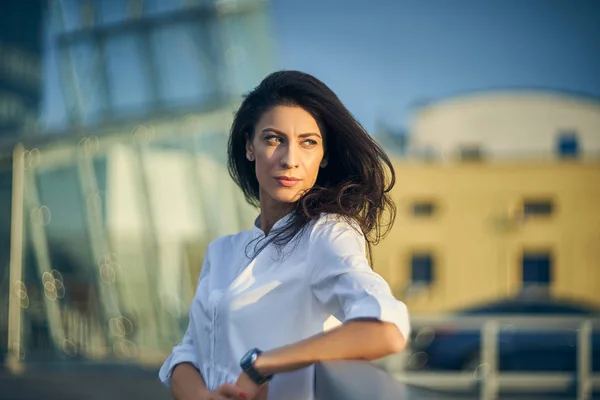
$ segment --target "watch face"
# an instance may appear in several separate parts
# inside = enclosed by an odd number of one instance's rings
[[[248,351],[242,358],[240,362],[240,365],[243,371],[247,374],[250,379],[259,385],[263,384],[271,379],[271,376],[267,377],[263,376],[255,369],[254,365],[257,358],[262,352],[258,349],[255,348]]]
[[[241,364],[243,365],[242,368],[246,368],[243,366],[253,365],[258,355],[258,353],[255,349],[251,349],[242,357]]]

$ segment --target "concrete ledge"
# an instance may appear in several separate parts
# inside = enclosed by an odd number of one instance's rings
[[[405,385],[396,381],[391,375],[368,362],[360,361],[340,361],[317,364],[315,368],[315,400],[400,400],[407,399],[407,389]]]

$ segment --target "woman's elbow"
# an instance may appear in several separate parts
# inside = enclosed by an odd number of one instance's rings
[[[399,353],[405,350],[406,346],[406,342],[401,333],[399,331],[398,334],[396,338],[394,339],[390,345],[390,354],[394,354]]]
[[[395,354],[401,352],[405,349],[406,345],[406,341],[401,332],[399,328],[395,324],[387,323],[384,324],[385,328],[385,340],[386,348],[388,355]]]
[[[363,358],[370,361],[389,356],[400,352],[404,350],[406,346],[406,342],[399,328],[394,324],[389,322],[375,321],[368,321],[367,325],[363,325],[360,329],[360,342],[364,344],[364,353]]]

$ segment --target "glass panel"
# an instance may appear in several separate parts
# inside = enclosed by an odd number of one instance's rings
[[[60,129],[66,127],[67,119],[67,110],[63,93],[58,60],[58,54],[57,46],[54,46],[54,37],[50,35],[49,28],[50,27],[46,26],[46,34],[44,37],[46,51],[42,68],[42,80],[43,88],[42,113],[41,122],[44,130]]]
[[[82,20],[81,20],[84,2],[80,0],[63,0],[59,2],[55,2],[59,7],[59,11],[62,15],[58,17],[63,18],[65,31],[70,31],[78,29],[82,27]]]
[[[171,0],[167,1],[161,0],[144,0],[144,13],[150,15],[163,14],[163,13],[175,11],[182,8],[182,5],[184,5],[184,0]]]
[[[29,234],[24,243],[25,249],[23,264],[22,286],[26,295],[20,303],[22,308],[21,321],[22,326],[21,349],[26,363],[51,359],[55,358],[57,347],[52,344],[50,323],[44,297],[44,292],[37,261],[34,254],[33,243]],[[31,225],[31,220],[30,215],[26,214],[24,220],[28,227]]]
[[[196,105],[201,102],[209,100],[216,89],[214,66],[210,58],[199,55],[195,40],[202,41],[203,37],[197,38],[199,28],[188,25],[170,25],[157,28],[152,34],[152,40],[159,77],[159,85],[163,100],[171,107],[190,105]]]
[[[123,0],[119,1],[105,1],[107,0],[97,2],[97,10],[99,18],[98,19],[100,23],[105,24],[109,24],[124,21],[127,16],[127,8],[126,10],[127,1]]]
[[[93,258],[89,244],[89,238],[87,234],[87,223],[85,217],[85,211],[76,166],[71,166],[40,172],[37,176],[40,205],[47,208],[49,222],[46,226],[46,232],[52,249],[62,248],[64,253],[71,255],[78,265],[90,267],[93,262]],[[74,271],[72,273],[86,273]]]
[[[185,244],[192,242],[207,242],[211,239],[207,236],[206,225],[202,211],[202,204],[198,204],[195,191],[197,187],[193,180],[191,156],[187,150],[183,151],[176,149],[157,149],[153,148],[144,153],[144,163],[146,178],[148,182],[148,197],[151,214],[156,230],[156,237],[158,248],[157,273],[159,285],[157,289],[164,300],[164,304],[167,310],[174,311],[190,296],[196,285],[190,285],[191,277],[186,274],[185,261]]]
[[[107,204],[106,192],[108,188],[107,181],[107,174],[108,160],[106,156],[94,158],[93,165],[97,188],[99,193],[99,197],[97,198],[97,202],[99,202],[100,210],[102,223],[105,228],[106,226]]]
[[[143,190],[143,182],[139,167],[139,161],[133,148],[125,145],[115,145],[107,150],[106,156],[94,161],[96,180],[101,196],[105,234],[108,239],[110,250],[103,263],[108,274],[103,278],[113,283],[117,293],[120,312],[126,317],[131,328],[126,338],[135,349],[145,348],[152,349],[162,348],[160,340],[162,330],[172,329],[170,321],[158,322],[157,311],[161,306],[157,286],[157,265],[155,244],[152,239],[155,233],[152,229],[151,218],[144,206],[147,197]]]
[[[269,25],[265,11],[261,9],[253,12],[246,12],[238,14],[232,14],[224,17],[222,27],[223,31],[223,37],[228,39],[225,51],[226,60],[231,74],[226,82],[233,82],[229,88],[233,95],[241,95],[256,86],[272,68],[272,61],[268,29]]]
[[[71,48],[71,55],[75,72],[75,89],[79,92],[79,97],[83,111],[83,120],[84,124],[88,125],[96,123],[100,120],[102,108],[106,107],[105,102],[101,78],[100,61],[91,41],[85,41],[74,44]]]
[[[106,50],[107,72],[110,85],[111,97],[115,114],[124,114],[139,113],[148,107],[146,106],[152,102],[152,95],[147,64],[149,61],[143,59],[140,49],[142,45],[141,38],[133,35],[120,35],[107,40]]]
[[[73,164],[61,167],[37,171],[35,177],[27,175],[25,211],[27,237],[26,241],[24,275],[23,279],[28,297],[28,306],[23,313],[23,345],[29,361],[48,361],[73,357],[85,351],[85,341],[82,337],[81,323],[73,323],[74,315],[78,322],[84,317],[101,320],[95,278],[94,260],[91,251],[77,171]]]

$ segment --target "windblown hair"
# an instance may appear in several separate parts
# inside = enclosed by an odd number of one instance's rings
[[[281,248],[286,245],[313,220],[318,219],[321,213],[337,214],[350,222],[353,220],[357,222],[365,238],[370,256],[372,247],[390,231],[396,215],[396,208],[389,194],[395,183],[395,174],[392,163],[384,151],[347,109],[333,91],[322,82],[309,74],[296,71],[279,71],[269,75],[254,89],[246,95],[235,116],[231,129],[228,146],[228,169],[232,178],[242,190],[247,201],[254,206],[259,206],[259,183],[256,176],[254,163],[246,159],[246,139],[252,140],[256,125],[263,114],[272,108],[279,105],[300,107],[312,115],[318,124],[324,137],[325,153],[328,162],[325,168],[320,169],[315,185],[298,200],[288,224],[271,232],[257,251],[272,243]]]

